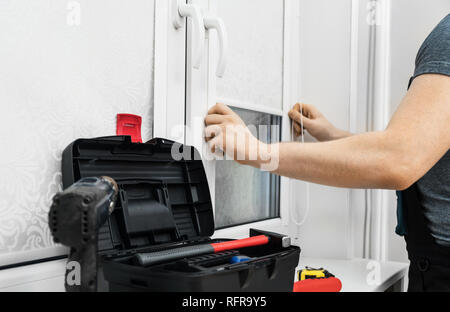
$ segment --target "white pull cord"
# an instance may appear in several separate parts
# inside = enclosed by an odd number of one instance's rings
[[[305,222],[309,213],[310,203],[310,183],[306,181],[306,206],[304,215],[301,221],[299,221],[294,217],[296,209],[296,199],[295,197],[297,193],[295,191],[293,182],[297,180],[292,179],[290,184],[291,188],[292,203],[290,206],[290,214],[292,222],[298,227],[303,225]],[[303,105],[304,104],[300,103],[300,111],[301,119],[300,117],[301,135],[301,143],[303,144],[305,143],[304,138],[304,134],[303,111]],[[294,121],[292,121],[291,134],[293,140],[295,141],[294,130]],[[298,231],[300,229],[297,229],[297,233]]]

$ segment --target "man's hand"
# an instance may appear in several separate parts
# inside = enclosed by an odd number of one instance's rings
[[[301,127],[301,123],[303,120],[303,128],[308,131],[311,135],[319,141],[330,141],[347,137],[351,136],[352,134],[342,130],[335,128],[325,117],[319,110],[312,105],[306,104],[297,103],[289,112],[289,116],[292,120],[294,129],[294,133],[297,137],[303,135]]]
[[[253,160],[257,160],[259,152],[265,144],[259,141],[249,130],[241,118],[226,105],[219,103],[210,109],[205,119],[205,123],[206,127],[205,132],[205,139],[209,144],[211,152],[214,153],[221,151],[225,152],[231,158],[242,164],[249,164]]]

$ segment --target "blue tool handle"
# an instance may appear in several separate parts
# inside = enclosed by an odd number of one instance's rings
[[[232,264],[244,262],[251,260],[251,258],[246,256],[235,256],[231,258],[230,263]]]

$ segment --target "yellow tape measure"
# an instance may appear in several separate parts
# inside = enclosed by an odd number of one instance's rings
[[[325,278],[334,277],[334,275],[330,273],[326,270],[322,268],[318,269],[315,269],[306,267],[305,269],[299,271],[298,274],[298,280],[301,281],[308,279],[312,279]]]

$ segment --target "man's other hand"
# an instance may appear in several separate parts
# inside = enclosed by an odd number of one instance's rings
[[[334,127],[317,108],[312,105],[302,103],[298,103],[290,110],[289,115],[293,123],[294,133],[297,137],[303,135],[301,127],[301,122],[303,122],[303,130],[307,130],[309,134],[318,140],[322,142],[326,141],[330,141],[347,137],[352,135],[352,134]]]

